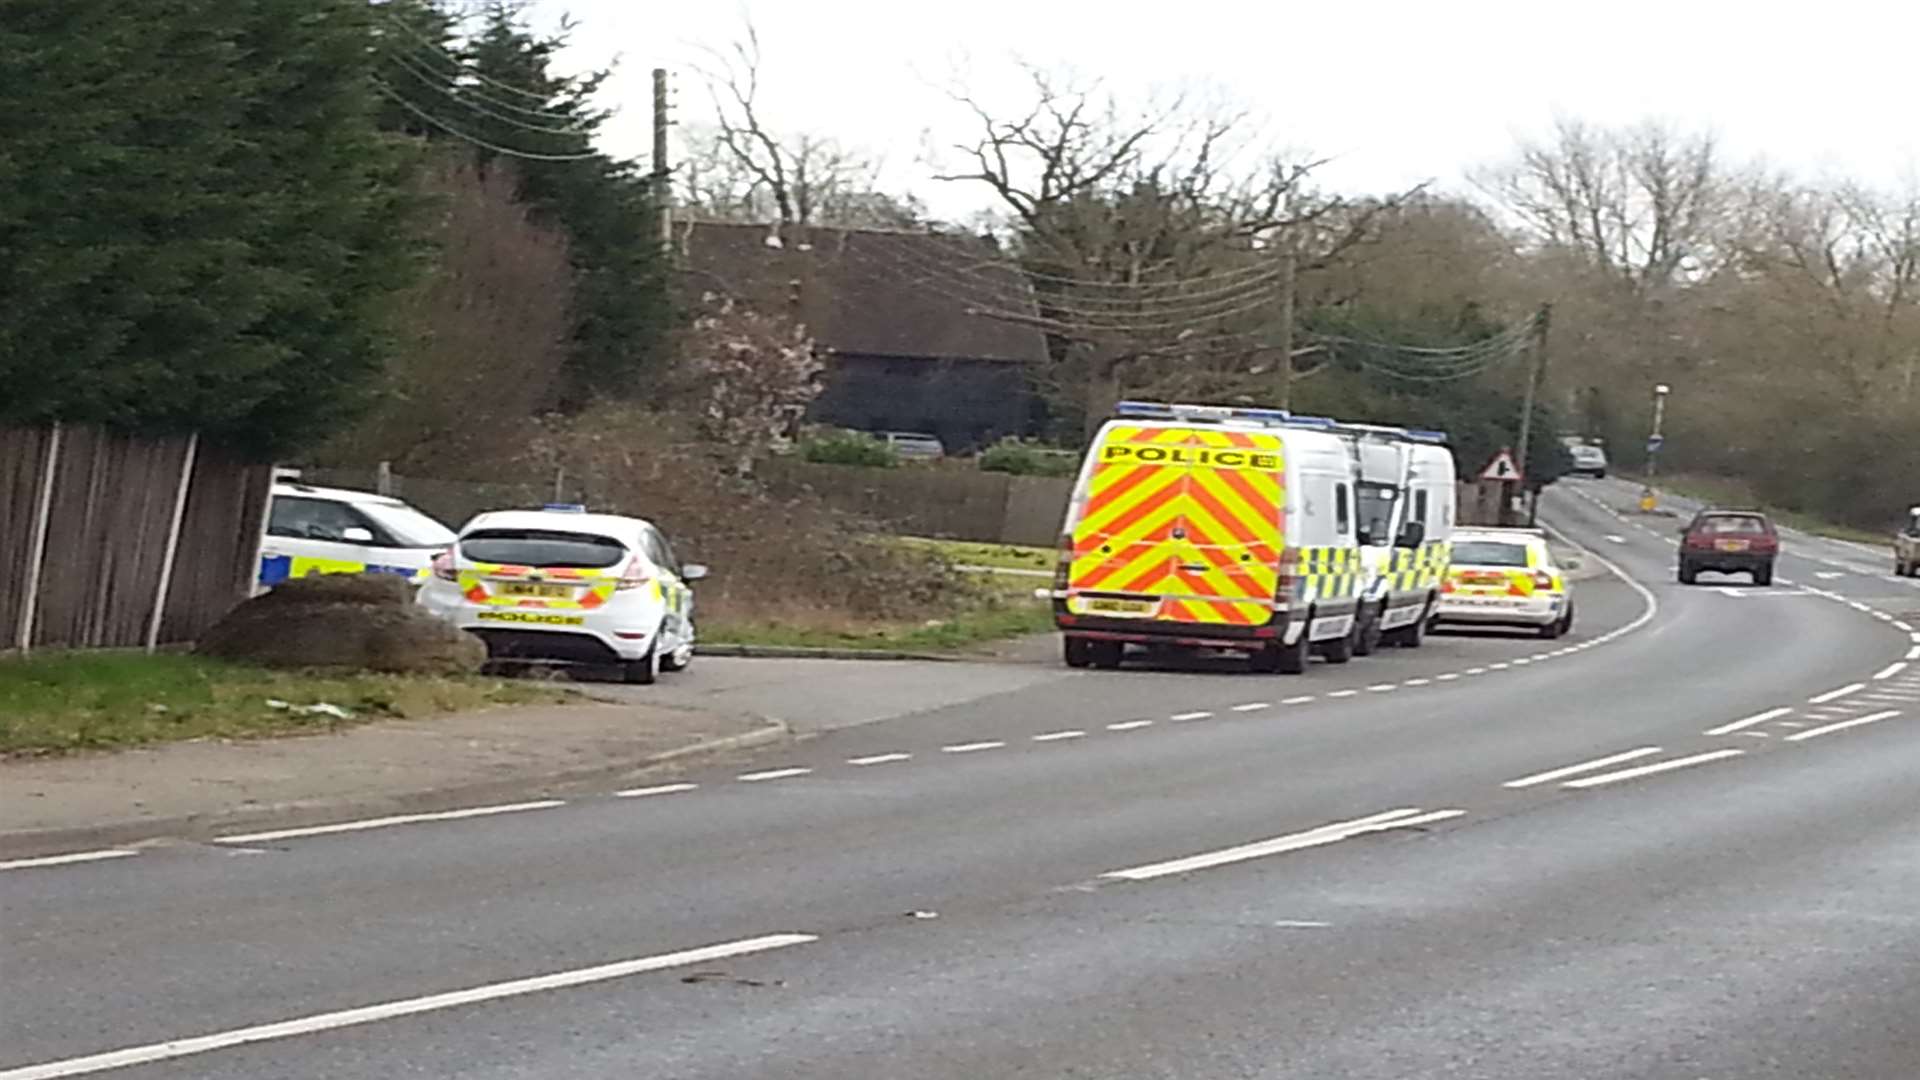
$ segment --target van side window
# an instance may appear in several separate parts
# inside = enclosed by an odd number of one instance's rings
[[[1336,533],[1341,536],[1347,536],[1351,534],[1352,518],[1349,487],[1345,484],[1337,484],[1335,488],[1336,520]]]
[[[1430,528],[1432,524],[1429,518],[1429,492],[1423,489],[1415,492],[1414,510],[1413,519],[1418,521],[1424,526]]]

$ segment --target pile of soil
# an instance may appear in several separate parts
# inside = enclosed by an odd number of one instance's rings
[[[286,581],[268,593],[238,605],[201,638],[196,652],[206,656],[279,668],[321,668],[416,674],[461,674],[478,672],[487,655],[480,641],[414,605],[410,584],[394,574],[361,575],[317,575]]]

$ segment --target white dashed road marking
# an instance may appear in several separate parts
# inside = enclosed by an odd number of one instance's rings
[[[1716,736],[1734,733],[1744,729],[1789,715],[1793,712],[1792,708],[1783,707],[1774,709],[1723,725],[1706,731],[1705,735]]]
[[[1582,789],[1591,788],[1657,774],[1743,755],[1745,751],[1734,749],[1728,749],[1685,757],[1567,782],[1563,786],[1567,788]]]
[[[1823,704],[1848,696],[1865,688],[1865,683],[1854,683],[1810,698],[1808,703],[1816,705]]]
[[[1561,767],[1505,782],[1502,786],[1511,789],[1521,789],[1661,753],[1663,748],[1655,746],[1648,746],[1569,766]]]
[[[910,760],[913,756],[909,753],[894,752],[847,759],[848,764],[858,766],[869,766]]]
[[[1231,711],[1243,713],[1261,711],[1270,708],[1270,703],[1262,702],[1252,702],[1239,705],[1233,706]]]
[[[439,812],[400,815],[315,826],[220,836],[213,841],[221,844],[249,844],[293,838],[352,832],[416,823],[448,821],[554,808],[565,805],[564,800],[539,800],[521,803],[486,806]]]
[[[809,775],[813,770],[809,768],[785,768],[738,775],[736,779],[743,782],[760,782]]]
[[[1032,741],[1039,742],[1049,742],[1083,738],[1087,733],[1083,730],[1064,730],[1040,734],[1032,736]]]
[[[130,857],[138,854],[136,850],[114,849],[103,849],[48,856],[0,861],[0,870],[10,870],[67,865]]]
[[[676,783],[628,789],[614,792],[614,796],[618,798],[636,798],[679,793],[697,789],[698,785],[694,783]]]
[[[1134,720],[1132,721],[1119,722],[1106,725],[1107,730],[1119,732],[1134,730],[1150,726],[1154,723],[1150,720]]]
[[[1852,728],[1885,720],[1900,715],[1900,710],[1888,710],[1853,719],[1806,730],[1787,737],[1786,741],[1797,742]]]
[[[1464,816],[1464,810],[1447,810],[1423,813],[1417,809],[1400,809],[1240,846],[1103,874],[1102,878],[1140,881],[1211,868],[1256,858],[1338,842],[1361,834],[1418,826]]]
[[[1176,722],[1182,722],[1206,719],[1212,717],[1213,713],[1206,711],[1196,711],[1170,715],[1169,720]]]
[[[969,753],[1001,748],[1007,744],[1002,741],[981,741],[969,743],[947,745],[942,747],[942,753],[957,754]]]

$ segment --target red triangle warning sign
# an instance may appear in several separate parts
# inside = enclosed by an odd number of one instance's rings
[[[1502,448],[1478,475],[1480,480],[1504,482],[1514,482],[1521,481],[1523,477],[1515,462],[1510,449]]]

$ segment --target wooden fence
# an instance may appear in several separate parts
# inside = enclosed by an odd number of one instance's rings
[[[248,462],[191,437],[137,437],[87,427],[57,426],[37,429],[0,429],[0,634],[0,651],[140,646],[191,641],[249,593],[256,576],[259,543],[272,474],[271,466]]]

